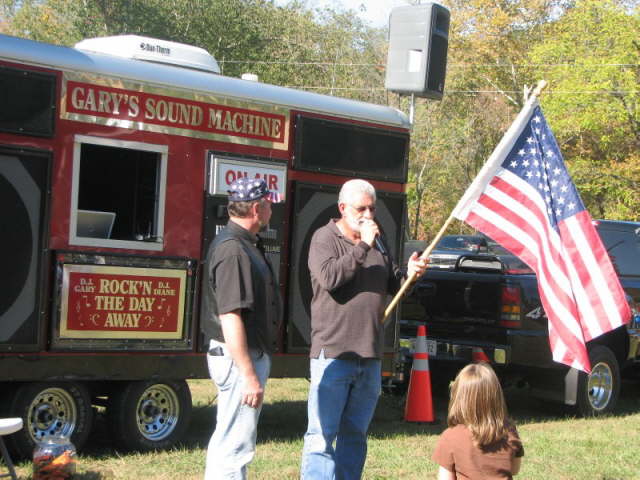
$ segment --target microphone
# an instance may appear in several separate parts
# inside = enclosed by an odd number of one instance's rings
[[[387,256],[387,252],[380,238],[377,234],[374,240],[377,248],[384,256]]]

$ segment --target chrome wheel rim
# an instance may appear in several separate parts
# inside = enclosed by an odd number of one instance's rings
[[[70,437],[75,428],[78,421],[78,410],[75,402],[71,394],[64,389],[58,388],[49,388],[40,392],[34,399],[29,407],[27,423],[29,432],[35,441],[39,441],[46,436],[61,436]]]
[[[595,365],[592,369],[592,371],[588,378],[588,395],[590,404],[594,410],[602,410],[607,407],[611,399],[613,392],[613,374],[609,365],[601,362]]]
[[[179,417],[180,409],[179,401],[176,392],[169,385],[157,384],[146,389],[141,396],[136,407],[136,421],[138,429],[141,435],[148,440],[153,441],[157,441],[165,439],[172,433],[176,426]]]

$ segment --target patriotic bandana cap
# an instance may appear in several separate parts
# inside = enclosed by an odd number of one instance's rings
[[[282,199],[281,195],[277,192],[270,191],[267,186],[266,182],[262,179],[258,178],[247,178],[243,177],[237,179],[231,183],[228,190],[229,196],[229,201],[251,201],[258,200],[265,197],[273,203],[280,203]]]

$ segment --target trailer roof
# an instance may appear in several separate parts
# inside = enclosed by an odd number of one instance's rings
[[[199,92],[222,96],[239,101],[249,101],[267,105],[277,105],[309,112],[318,113],[403,128],[410,128],[408,117],[394,108],[299,90],[218,75],[174,66],[121,58],[109,55],[82,51],[70,47],[58,46],[0,34],[0,60],[23,63],[65,71],[90,73],[107,77],[121,78],[174,89]]]

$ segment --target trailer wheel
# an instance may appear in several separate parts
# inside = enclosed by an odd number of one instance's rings
[[[128,450],[145,451],[165,449],[170,447],[179,440],[188,425],[191,412],[191,396],[187,383],[183,381],[167,381],[159,382],[155,381],[133,382],[126,383],[120,391],[116,392],[110,396],[107,408],[108,421],[113,439],[118,444]]]
[[[584,416],[596,416],[608,413],[614,410],[618,400],[621,381],[621,377],[618,362],[615,356],[607,346],[597,345],[590,349],[589,354],[592,370],[589,375],[581,371],[578,382],[578,390],[577,405],[580,413]]]
[[[9,443],[13,451],[21,458],[31,457],[36,443],[48,435],[67,436],[79,451],[88,439],[92,427],[93,415],[89,393],[84,385],[74,382],[43,382],[22,385],[16,392],[11,403],[11,411],[13,415],[20,416],[24,423],[24,428],[9,437]]]

